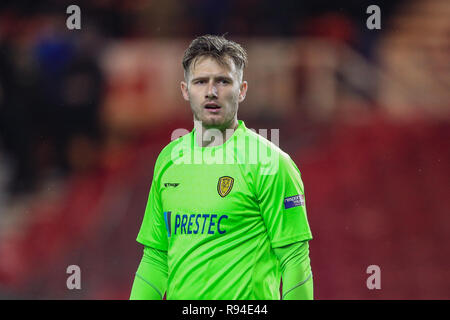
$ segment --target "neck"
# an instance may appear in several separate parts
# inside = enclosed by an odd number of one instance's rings
[[[224,128],[214,127],[207,127],[203,126],[202,122],[198,121],[194,121],[194,127],[197,133],[197,141],[198,146],[203,147],[212,147],[221,145],[225,143],[233,134],[235,130],[238,126],[238,121],[236,120],[229,126]]]

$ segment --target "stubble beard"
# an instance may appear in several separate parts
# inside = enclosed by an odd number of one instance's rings
[[[237,107],[233,115],[232,115],[231,119],[227,119],[225,116],[221,118],[217,119],[216,118],[208,119],[202,119],[197,115],[199,114],[193,111],[195,110],[191,107],[194,117],[194,121],[197,121],[201,123],[203,128],[208,129],[217,129],[223,132],[225,132],[226,129],[230,129],[234,128],[234,124],[233,124],[236,118],[237,111]],[[202,108],[200,112],[204,111],[202,110]]]

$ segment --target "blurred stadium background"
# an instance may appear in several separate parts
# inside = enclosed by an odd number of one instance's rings
[[[1,1],[0,7],[0,299],[127,299],[143,249],[135,240],[141,223],[157,154],[168,143],[175,128],[192,129],[191,111],[179,92],[182,52],[194,37],[204,34],[223,34],[242,43],[249,53],[249,66],[244,75],[250,83],[247,99],[240,107],[239,116],[250,129],[280,129],[280,147],[291,155],[302,173],[305,186],[309,221],[315,238],[310,245],[316,299],[450,299],[450,2],[445,0],[399,1],[309,1],[203,0],[127,1],[123,0],[45,1]],[[66,7],[76,3],[81,9],[81,30],[66,29]],[[366,8],[373,3],[381,7],[381,30],[368,30]],[[378,265],[381,270],[381,290],[369,290],[366,285],[368,265]],[[67,266],[78,265],[81,269],[81,290],[67,290]]]

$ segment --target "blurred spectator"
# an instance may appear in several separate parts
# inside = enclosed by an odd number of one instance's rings
[[[99,137],[98,112],[102,94],[103,82],[102,74],[95,57],[91,56],[88,52],[80,52],[72,39],[62,34],[54,33],[39,40],[35,48],[35,58],[39,67],[39,80],[37,84],[39,94],[38,103],[35,104],[37,121],[40,125],[39,129],[43,137],[42,143],[48,143],[53,147],[54,157],[54,163],[63,174],[69,172],[70,168],[68,156],[68,151],[73,141],[78,141],[80,137],[93,141]]]
[[[19,193],[31,191],[35,184],[36,173],[35,170],[35,163],[33,159],[33,122],[31,116],[30,106],[27,99],[33,99],[32,93],[28,91],[27,82],[20,81],[25,77],[30,76],[30,80],[33,75],[23,72],[18,72],[14,57],[17,52],[15,48],[8,38],[0,39],[0,139],[1,145],[11,158],[12,171],[10,183],[8,189],[14,193]]]
[[[0,146],[8,155],[11,160],[11,180],[6,190],[15,195],[32,192],[42,179],[56,171],[59,175],[69,173],[72,166],[79,162],[73,160],[77,149],[82,146],[83,150],[95,150],[94,146],[99,137],[99,108],[103,91],[103,77],[97,61],[98,52],[92,51],[98,48],[91,42],[95,40],[90,31],[84,32],[82,37],[75,37],[65,30],[64,16],[52,15],[37,16],[26,20],[14,14],[6,15],[1,30],[0,45]],[[21,35],[17,38],[14,31],[18,30],[27,30],[27,36]],[[85,159],[93,158],[86,155]]]

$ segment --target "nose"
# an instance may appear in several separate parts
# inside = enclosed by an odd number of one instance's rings
[[[207,88],[206,98],[210,99],[218,97],[216,85],[215,87],[214,83],[210,83]]]

